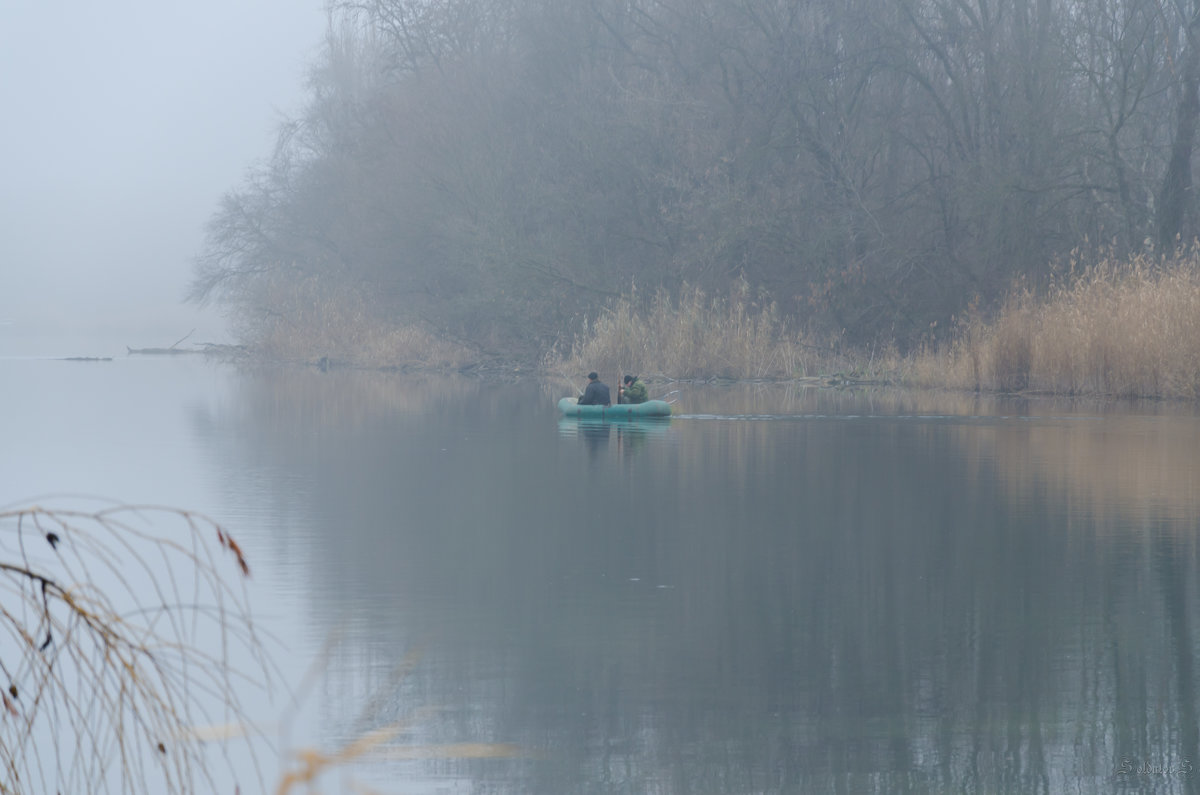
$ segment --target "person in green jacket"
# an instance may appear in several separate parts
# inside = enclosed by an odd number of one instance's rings
[[[646,386],[636,376],[628,374],[624,376],[623,383],[618,390],[618,401],[622,404],[638,404],[646,402],[648,398]]]

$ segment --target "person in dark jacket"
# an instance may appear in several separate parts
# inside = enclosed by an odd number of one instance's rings
[[[597,372],[591,372],[588,376],[588,384],[583,394],[578,401],[578,405],[596,405],[611,406],[611,396],[609,387],[599,380]]]
[[[648,398],[646,386],[641,382],[637,376],[627,374],[624,377],[622,386],[618,388],[619,398],[619,403],[624,404],[638,404],[646,402]]]

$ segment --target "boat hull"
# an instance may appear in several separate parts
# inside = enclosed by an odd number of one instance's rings
[[[664,400],[651,400],[638,404],[615,404],[610,406],[590,405],[578,405],[577,398],[567,397],[561,399],[557,405],[562,416],[601,419],[668,418],[671,414],[671,405]]]

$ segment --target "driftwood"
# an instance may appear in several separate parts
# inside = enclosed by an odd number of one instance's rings
[[[143,348],[135,349],[127,346],[127,353],[130,355],[136,354],[143,355],[167,355],[190,354],[200,353],[204,351],[197,349],[177,349],[173,347],[169,348]]]
[[[195,328],[186,335],[168,348],[141,348],[135,349],[127,346],[127,355],[166,355],[189,354],[199,353],[203,351],[196,349],[180,349],[176,347],[194,333]]]

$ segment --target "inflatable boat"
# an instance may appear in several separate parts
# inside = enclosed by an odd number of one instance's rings
[[[566,417],[576,417],[596,419],[617,419],[658,418],[671,417],[671,404],[661,400],[651,400],[638,404],[614,404],[609,406],[595,405],[578,405],[576,397],[565,397],[558,402],[559,412]]]

